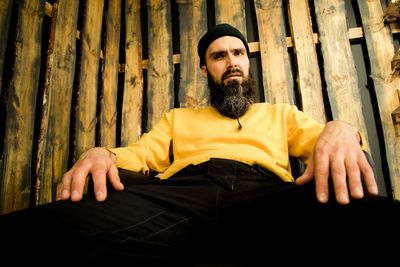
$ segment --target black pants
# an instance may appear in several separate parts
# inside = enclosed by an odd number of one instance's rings
[[[344,206],[337,204],[333,196],[327,204],[320,204],[316,201],[314,184],[299,186],[281,181],[278,177],[263,168],[250,166],[234,161],[219,159],[213,159],[206,163],[188,167],[169,179],[128,186],[121,192],[110,191],[107,200],[102,203],[96,202],[93,196],[87,195],[81,202],[60,201],[0,217],[0,240],[4,249],[0,250],[3,260],[42,262],[96,262],[103,263],[109,260],[130,263],[134,266],[173,265],[191,265],[201,262],[238,263],[282,261],[295,258],[310,261],[317,252],[320,258],[324,256],[334,259],[341,257],[349,259],[350,252],[358,251],[369,258],[382,249],[398,248],[400,203],[385,197],[366,196],[361,200],[351,200],[351,204]]]

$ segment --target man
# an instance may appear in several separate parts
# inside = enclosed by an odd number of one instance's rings
[[[284,105],[254,104],[254,83],[250,75],[249,49],[245,39],[238,30],[224,23],[211,29],[198,43],[202,75],[208,80],[212,106],[199,110],[175,109],[166,114],[156,126],[138,142],[127,147],[114,149],[94,148],[86,151],[64,176],[58,192],[58,201],[32,210],[18,212],[4,218],[5,225],[0,228],[11,234],[16,246],[27,245],[30,239],[63,260],[103,261],[111,259],[115,261],[129,261],[137,265],[168,264],[192,264],[206,259],[219,260],[223,262],[283,260],[282,256],[296,252],[307,258],[307,251],[311,249],[320,253],[333,250],[352,249],[353,244],[364,251],[369,251],[365,241],[386,230],[391,234],[398,233],[393,230],[398,222],[399,202],[376,196],[378,192],[373,172],[363,152],[364,145],[362,137],[356,128],[344,122],[334,121],[324,126],[317,123],[292,106]],[[118,175],[118,167],[144,173],[152,171],[162,173],[161,179],[143,184],[124,187]],[[294,182],[290,172],[289,154],[300,158],[308,164],[305,173]],[[83,188],[88,174],[92,176],[96,201],[89,196],[83,198]],[[30,220],[31,229],[20,225]],[[304,242],[311,244],[309,249],[304,247]],[[20,226],[24,233],[14,231]]]

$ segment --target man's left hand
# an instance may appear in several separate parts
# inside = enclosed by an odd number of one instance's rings
[[[314,148],[312,156],[303,175],[296,180],[296,184],[301,185],[309,182],[315,178],[316,191],[317,199],[322,203],[326,203],[329,197],[328,182],[329,178],[332,178],[336,199],[339,204],[347,204],[350,202],[349,191],[352,198],[358,199],[363,198],[364,194],[361,179],[361,173],[367,190],[370,194],[377,195],[378,190],[373,171],[362,150],[360,144],[360,137],[356,128],[347,123],[340,121],[332,121],[327,123],[318,140]]]

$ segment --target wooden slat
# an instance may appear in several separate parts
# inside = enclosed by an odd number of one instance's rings
[[[371,70],[370,76],[373,80],[379,111],[384,138],[387,163],[388,164],[393,195],[396,199],[400,200],[400,147],[399,124],[394,125],[391,114],[394,109],[399,106],[399,99],[397,95],[397,89],[400,88],[400,77],[391,78],[391,60],[394,55],[394,49],[393,40],[388,27],[382,22],[383,12],[381,4],[379,0],[372,0],[368,1],[360,0],[358,2],[366,41]]]
[[[151,129],[153,125],[161,119],[165,112],[167,112],[174,107],[173,77],[172,46],[170,3],[169,1],[159,0],[147,0],[148,20],[148,34],[149,60],[147,72],[148,83],[147,84],[147,108],[148,112],[147,125],[147,131]]]
[[[120,39],[121,17],[121,0],[108,1],[108,7],[105,20],[104,51],[104,58],[102,68],[102,88],[101,111],[100,138],[100,145],[107,147],[116,147],[116,132],[117,110],[118,80],[119,56]]]
[[[207,90],[206,79],[201,74],[201,70],[199,66],[200,62],[197,52],[197,44],[200,39],[207,30],[207,17],[206,0],[194,0],[192,1],[183,0],[176,2],[179,4],[180,38],[180,78],[179,99],[180,107],[199,108],[203,107],[209,104],[208,100],[209,94],[209,90]]]
[[[298,76],[297,78],[302,105],[302,110],[307,114],[316,120],[321,123],[325,123],[325,114],[323,102],[321,80],[316,51],[313,38],[313,34],[308,4],[307,0],[288,0],[289,12],[289,18],[293,41],[295,51]]]
[[[1,35],[0,44],[0,89],[1,91],[2,83],[2,78],[5,55],[7,45],[8,37],[10,22],[13,3],[13,0],[2,0],[4,1],[0,1],[0,37]]]
[[[294,104],[295,100],[294,98],[293,79],[286,42],[286,35],[282,5],[282,1],[278,0],[266,0],[268,1],[255,0],[254,2],[257,19],[259,40],[259,47],[261,58],[264,91],[265,101],[271,103],[287,103]]]
[[[19,1],[18,6],[18,22],[16,31],[15,48],[15,59],[14,70],[8,94],[6,127],[5,131],[4,150],[3,158],[0,168],[1,189],[0,204],[0,213],[7,213],[15,210],[29,207],[32,175],[32,155],[35,113],[40,69],[41,55],[42,25],[44,13],[44,1]]]
[[[245,13],[245,4],[244,0],[215,0],[215,8],[216,24],[227,23],[238,29],[244,36],[247,36],[246,24]]]
[[[41,204],[50,202],[55,200],[56,194],[57,184],[61,179],[63,174],[68,168],[70,117],[74,78],[76,57],[76,32],[78,16],[79,0],[62,0],[55,2],[53,10],[51,31],[47,56],[47,60],[45,81],[45,87],[43,96],[41,130],[39,139],[37,160],[35,204]]]
[[[126,146],[140,139],[142,131],[142,118],[143,96],[143,83],[142,60],[142,42],[141,29],[140,0],[130,0],[125,2],[125,25],[126,31],[125,52],[126,56],[124,91],[123,97],[122,116],[121,145]]]
[[[355,41],[360,39],[363,38],[363,32],[361,27],[358,27],[354,28],[350,28],[349,31],[349,40],[351,41]],[[260,43],[258,42],[248,42],[250,53],[251,54],[259,52],[260,52]],[[286,45],[288,48],[293,47],[293,44],[292,37],[285,37]],[[180,62],[180,54],[174,54],[173,57],[173,64],[179,64]],[[315,44],[319,43],[318,37],[318,33],[313,33],[313,40]],[[147,69],[148,64],[148,60],[147,59],[143,59],[142,64],[143,69]],[[123,63],[120,66],[120,71],[123,72],[125,67]]]
[[[368,143],[368,135],[362,109],[361,96],[360,90],[358,86],[358,78],[348,36],[345,4],[344,0],[314,0],[316,17],[318,25],[319,35],[323,57],[325,78],[327,86],[329,101],[332,112],[333,119],[346,121],[357,127],[362,133]]]
[[[84,24],[81,39],[82,44],[80,77],[79,82],[79,92],[76,119],[76,139],[74,155],[75,160],[79,157],[81,153],[95,145],[96,111],[97,102],[98,80],[99,65],[102,23],[104,3],[104,0],[88,0],[84,17]]]

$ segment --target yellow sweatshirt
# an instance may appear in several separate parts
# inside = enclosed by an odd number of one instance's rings
[[[285,104],[278,104],[272,105],[265,103],[252,104],[249,109],[240,119],[243,128],[238,130],[238,121],[221,115],[213,106],[197,110],[184,108],[174,109],[167,113],[154,127],[149,133],[143,135],[139,141],[126,147],[110,149],[117,157],[116,163],[117,167],[139,172],[147,173],[151,170],[162,174],[161,179],[168,178],[189,164],[197,164],[207,161],[211,158],[221,158],[239,161],[250,165],[258,164],[272,171],[285,181],[293,181],[290,168],[289,155],[299,158],[307,163],[313,148],[324,126],[304,114],[295,107]]]

